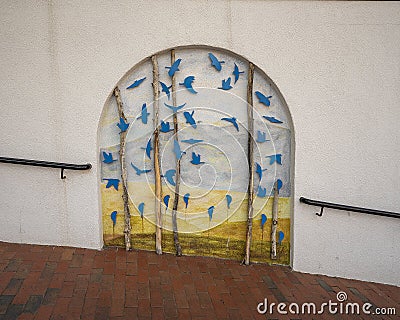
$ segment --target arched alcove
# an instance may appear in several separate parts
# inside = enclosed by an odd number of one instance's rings
[[[250,260],[290,264],[290,253],[292,178],[292,123],[288,108],[278,89],[265,73],[244,58],[226,50],[203,46],[186,46],[163,51],[141,61],[123,76],[105,104],[99,126],[100,190],[104,241],[105,245],[125,246],[127,239],[125,230],[129,229],[132,248],[152,250],[156,249],[156,236],[161,237],[162,252],[175,252],[173,230],[177,235],[183,254],[207,255],[242,260],[245,250],[248,225],[248,188],[251,175],[249,168],[252,162],[254,194]],[[277,198],[278,215],[276,227],[277,258],[271,261],[271,239],[273,196],[274,185],[278,185],[279,193]],[[249,136],[254,138],[252,158],[249,162]],[[127,220],[127,209],[132,217]],[[248,71],[254,68],[254,73]]]

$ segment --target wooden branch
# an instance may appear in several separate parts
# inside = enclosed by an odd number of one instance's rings
[[[274,197],[272,211],[272,215],[271,236],[271,259],[275,260],[276,258],[277,260],[276,245],[276,234],[278,222],[278,205],[279,197],[278,182],[276,181],[274,185],[274,190],[273,188],[274,193]]]
[[[126,143],[126,137],[127,131],[120,133],[120,146],[119,155],[121,167],[122,189],[123,192],[122,197],[124,204],[124,225],[125,245],[126,251],[131,250],[131,218],[129,204],[127,174],[125,155]],[[119,116],[121,118],[126,122],[127,122],[124,112],[123,103],[121,97],[120,91],[117,86],[114,90],[114,94],[117,103]]]
[[[177,217],[176,217],[179,199],[180,177],[180,159],[177,159],[176,166],[176,172],[175,176],[176,180],[175,186],[173,207],[172,212],[172,217],[173,235],[175,248],[177,257],[182,255],[182,251],[179,239],[177,223]],[[175,106],[177,105],[176,92],[176,78],[174,73],[172,80],[172,93],[173,105]],[[175,112],[173,113],[174,133],[174,139],[178,141],[178,124],[177,113]],[[175,60],[175,51],[173,48],[171,51],[171,66]]]
[[[154,134],[154,158],[155,186],[155,194],[156,198],[155,202],[156,224],[156,234],[155,245],[157,254],[162,254],[162,190],[160,162],[159,141],[160,128],[159,127],[159,76],[157,56],[153,55],[151,59],[153,68],[153,84],[152,82],[153,90],[153,113],[154,111],[153,124],[155,129]]]
[[[250,61],[249,66],[248,76],[247,95],[247,107],[248,129],[248,162],[249,170],[248,193],[248,206],[247,227],[246,240],[245,253],[245,257],[243,262],[246,266],[250,264],[250,252],[252,237],[253,208],[254,188],[254,166],[253,151],[254,147],[253,138],[254,134],[253,101],[253,86],[254,70],[254,66]]]

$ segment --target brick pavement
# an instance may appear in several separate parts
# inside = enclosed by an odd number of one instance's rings
[[[12,244],[0,242],[0,319],[165,319],[399,319],[400,309],[400,288],[394,286],[316,275],[293,272],[288,267],[257,264],[242,267],[238,262],[202,257],[177,257],[167,254],[158,257],[154,252],[138,251],[126,252],[122,249],[111,248],[100,251],[86,249],[46,246]],[[370,303],[374,307],[396,307],[397,316],[387,316],[330,314],[326,311],[321,315],[296,314],[286,315],[278,314],[275,307],[274,313],[258,314],[257,305],[267,297],[269,303],[286,303],[286,312],[292,302],[301,306],[305,302],[313,302],[319,307],[330,300],[337,302],[336,294],[340,291],[346,292],[348,297],[347,302],[357,303],[361,306],[365,303]]]

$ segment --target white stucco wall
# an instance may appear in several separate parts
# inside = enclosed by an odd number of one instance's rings
[[[77,163],[93,163],[93,169],[88,172],[66,171],[67,180],[61,180],[59,170],[0,164],[0,241],[51,244],[98,248],[102,245],[98,190],[97,126],[103,106],[114,85],[133,65],[152,53],[178,45],[202,44],[225,48],[244,56],[264,70],[275,82],[284,96],[292,114],[295,133],[295,163],[293,237],[293,268],[300,271],[333,275],[400,285],[399,256],[400,220],[326,209],[323,218],[314,214],[318,209],[298,203],[299,196],[352,205],[400,212],[400,133],[398,129],[400,120],[400,4],[391,2],[348,2],[192,1],[117,1],[0,1],[0,134],[1,156],[28,158]]]

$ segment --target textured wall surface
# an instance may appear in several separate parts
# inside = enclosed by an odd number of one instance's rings
[[[295,141],[292,265],[295,270],[389,283],[400,284],[398,261],[400,255],[399,240],[400,222],[395,219],[326,209],[323,217],[314,216],[317,209],[297,202],[300,196],[391,211],[400,211],[400,134],[398,129],[400,97],[400,4],[391,2],[346,2],[192,1],[116,2],[102,1],[1,1],[0,22],[0,143],[2,156],[18,157],[77,163],[91,162],[94,168],[88,172],[66,171],[67,180],[60,180],[59,170],[0,164],[0,192],[1,208],[0,241],[66,245],[96,248],[103,246],[97,182],[98,176],[97,127],[104,104],[113,87],[124,74],[139,61],[155,52],[178,45],[201,44],[225,48],[245,57],[265,71],[276,84],[285,98],[293,118]]]

